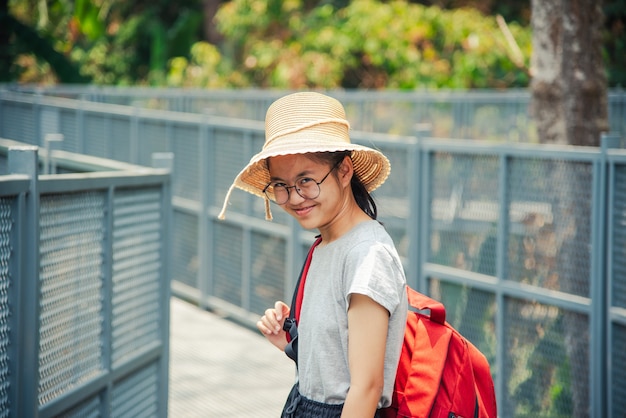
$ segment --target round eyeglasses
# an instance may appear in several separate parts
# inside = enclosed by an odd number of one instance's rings
[[[298,178],[293,186],[288,186],[284,183],[280,182],[270,182],[263,190],[266,196],[277,204],[280,205],[286,204],[289,200],[290,196],[290,189],[294,189],[298,195],[305,199],[316,199],[320,194],[320,186],[326,179],[334,169],[338,167],[343,160],[341,160],[335,164],[325,176],[318,182],[311,178],[307,177]]]

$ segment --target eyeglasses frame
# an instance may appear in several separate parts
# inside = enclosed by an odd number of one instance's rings
[[[280,186],[285,188],[287,192],[287,200],[283,203],[277,203],[275,199],[270,198],[270,197],[267,193],[267,189],[271,186],[271,182],[267,184],[263,191],[267,198],[272,201],[278,205],[284,205],[289,202],[290,198],[290,189],[294,189],[298,195],[304,199],[313,200],[317,198],[321,193],[321,188],[320,186],[333,171],[340,166],[343,161],[343,158],[333,165],[333,166],[327,174],[318,182],[313,179],[310,179],[315,182],[318,187],[319,192],[317,196],[313,198],[306,197],[301,194],[299,190],[297,185],[287,186]]]

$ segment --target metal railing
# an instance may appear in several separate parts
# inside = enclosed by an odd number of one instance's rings
[[[0,385],[0,414],[6,417],[73,417],[96,416],[135,417],[167,417],[169,349],[169,248],[171,208],[170,174],[167,168],[172,156],[156,156],[156,163],[163,169],[153,169],[59,151],[48,153],[35,147],[0,139]],[[60,174],[39,174],[52,159]]]
[[[392,172],[384,186],[375,192],[380,218],[398,246],[410,285],[441,300],[448,306],[448,320],[487,355],[495,377],[500,416],[623,416],[626,410],[623,344],[626,338],[626,155],[618,137],[608,136],[602,148],[572,147],[434,139],[428,131],[417,131],[413,137],[352,131],[353,141],[380,149],[391,160]],[[41,140],[43,132],[64,134],[63,148],[143,164],[151,152],[172,152],[176,155],[173,179],[172,292],[209,308],[220,309],[250,325],[277,299],[288,300],[313,232],[302,231],[293,219],[275,208],[273,222],[264,221],[262,200],[238,190],[232,197],[225,222],[216,220],[222,201],[236,174],[265,141],[262,122],[212,117],[40,96],[11,94],[0,96],[0,134],[33,141]]]
[[[528,89],[484,90],[388,91],[330,90],[328,94],[340,100],[344,105],[353,130],[413,136],[416,124],[428,124],[433,127],[431,133],[433,137],[489,140],[499,142],[538,143],[535,125],[529,111],[531,96]],[[124,105],[141,108],[200,114],[210,117],[214,116],[263,121],[265,116],[265,111],[272,102],[290,91],[248,89],[244,90],[220,90],[165,88],[92,86],[54,86],[4,85],[9,89],[46,96],[70,98],[85,101]],[[607,99],[610,132],[626,135],[626,90],[619,88],[609,90]]]

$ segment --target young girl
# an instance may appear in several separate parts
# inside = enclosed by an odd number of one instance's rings
[[[266,218],[271,219],[269,200],[273,201],[297,220],[303,228],[318,231],[322,241],[314,250],[306,281],[298,328],[298,357],[297,380],[283,411],[283,417],[376,417],[378,409],[389,406],[404,333],[407,311],[406,282],[400,260],[390,236],[376,219],[376,206],[369,192],[380,186],[388,176],[390,168],[387,158],[377,150],[351,143],[349,137],[349,127],[343,107],[337,100],[318,93],[302,92],[283,97],[271,105],[266,114],[266,140],[263,148],[238,175],[231,189],[237,187],[266,199]],[[280,300],[257,322],[257,327],[273,345],[284,351],[288,341],[283,326],[291,308]],[[228,194],[220,217],[223,218],[228,199]]]

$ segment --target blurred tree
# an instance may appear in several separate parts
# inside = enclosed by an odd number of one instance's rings
[[[506,26],[511,36],[507,39],[495,18],[482,16],[478,11],[471,9],[443,11],[437,7],[426,7],[401,1],[382,2],[374,0],[352,0],[347,7],[338,9],[329,1],[312,8],[297,1],[283,2],[272,0],[234,0],[223,5],[216,16],[218,27],[224,36],[225,42],[222,50],[238,72],[254,86],[290,88],[390,88],[403,89],[426,88],[454,88],[517,87],[528,86],[527,62],[530,55],[530,32],[516,24]],[[510,39],[516,46],[517,55],[512,59]]]
[[[173,2],[164,0],[124,2],[113,0],[0,0],[0,76],[1,80],[40,81],[54,79],[65,82],[89,79],[99,84],[165,83],[172,58],[177,57],[178,75],[184,60],[196,60],[194,67],[202,69],[202,63],[192,56],[192,45],[198,41],[207,42],[218,48],[220,65],[205,71],[226,71],[210,78],[224,85],[265,87],[269,86],[302,85],[322,87],[387,88],[444,87],[448,88],[523,87],[528,86],[527,62],[530,55],[530,0],[385,0],[381,1],[345,0],[184,0]],[[625,78],[624,0],[604,0],[608,20],[604,40],[611,85],[623,83]],[[363,19],[365,24],[355,23],[356,18]],[[504,41],[504,30],[511,32]]]
[[[531,85],[533,101],[533,112],[538,125],[540,141],[550,143],[599,146],[600,133],[608,128],[607,82],[602,53],[602,44],[603,12],[600,4],[594,0],[534,0],[532,4],[533,51],[532,58],[532,67],[533,77]]]
[[[191,45],[201,39],[203,18],[199,0],[187,0],[177,2],[140,0],[133,2],[111,2],[106,17],[106,34],[95,39],[81,37],[71,52],[74,60],[81,63],[82,70],[93,77],[94,81],[100,84],[133,84],[142,83],[163,84],[167,63],[172,57],[188,55]]]
[[[24,57],[35,55],[42,62],[48,62],[58,81],[66,82],[91,80],[103,84],[126,84],[151,81],[158,83],[163,81],[166,65],[170,58],[181,55],[188,55],[192,44],[202,38],[201,0],[185,0],[176,2],[140,0],[133,2],[89,0],[52,0],[48,1],[22,0],[0,0],[0,18],[7,20],[12,26],[0,25],[4,29],[18,26],[19,32],[0,31],[0,36],[8,40],[0,45],[0,58],[7,56],[1,70],[4,75],[13,67],[9,79],[24,81],[39,81],[48,78],[46,67],[33,68],[27,73],[16,66],[16,62],[24,61]],[[69,64],[79,76],[72,78],[65,75],[68,71],[63,72],[63,64]],[[21,41],[25,36],[30,37],[28,42]],[[33,42],[38,37],[44,42]],[[8,13],[2,14],[3,5]]]
[[[614,87],[626,87],[626,0],[603,0],[597,3],[603,5],[604,13],[604,33],[602,37],[605,63],[608,71],[608,85]],[[530,25],[531,15],[531,0],[411,0],[411,2],[429,6],[434,5],[446,9],[452,9],[468,7],[478,10],[485,15],[501,15],[508,22],[515,22],[525,26]]]
[[[23,23],[10,13],[8,0],[0,0],[0,82],[7,82],[15,80],[20,72],[19,64],[16,59],[20,54],[29,53],[35,56],[36,60],[46,62],[54,72],[61,83],[83,83],[90,80],[79,73],[78,66],[55,48],[53,39],[45,33],[41,34],[33,27]]]
[[[602,52],[603,16],[602,5],[595,0],[532,0],[533,49],[532,62],[532,111],[537,127],[540,142],[547,143],[580,145],[598,147],[601,133],[608,129],[607,81]],[[590,221],[592,217],[590,197],[581,192],[589,189],[590,171],[584,164],[563,163],[554,165],[551,174],[553,184],[558,185],[553,194],[552,206],[559,223],[555,226],[557,261],[556,277],[561,290],[569,294],[590,296],[589,269],[589,247],[591,243]],[[589,364],[591,342],[588,335],[581,335],[580,330],[585,328],[580,315],[564,309],[563,324],[566,341],[566,351],[571,367],[573,417],[586,417],[590,409],[591,382]]]
[[[223,40],[223,39],[216,27],[214,20],[216,14],[222,1],[218,0],[203,0],[203,26],[204,40],[214,45],[220,44]]]

